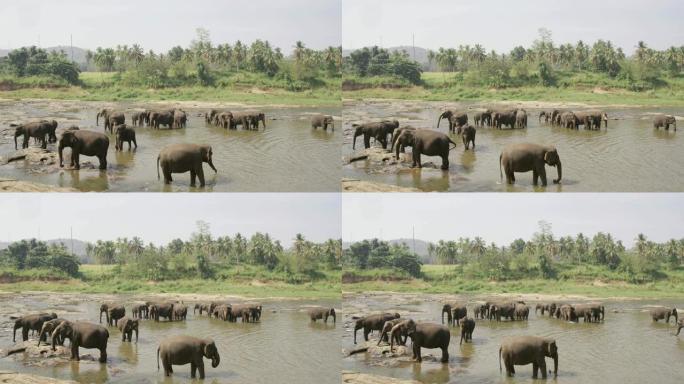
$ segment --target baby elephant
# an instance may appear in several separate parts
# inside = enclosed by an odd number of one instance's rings
[[[123,342],[127,341],[132,342],[132,334],[135,330],[136,338],[136,344],[138,340],[139,325],[139,321],[132,319],[128,317],[124,317],[119,319],[116,326],[122,333],[122,340]]]
[[[137,146],[135,130],[133,128],[129,128],[126,124],[120,124],[115,127],[116,141],[115,145],[115,149],[119,151],[123,151],[123,143],[127,142],[129,146],[129,150],[131,150],[131,141],[134,145],[137,150]]]
[[[332,317],[334,323],[336,323],[336,314],[334,308],[329,308],[318,307],[314,308],[310,308],[308,311],[309,316],[311,321],[314,322],[319,319],[323,320],[327,325],[328,317]]]
[[[190,171],[191,181],[191,187],[196,186],[196,178],[199,178],[201,187],[205,187],[205,179],[202,165],[205,161],[216,173],[217,171],[212,162],[212,148],[208,145],[202,145],[183,143],[169,145],[163,148],[159,154],[157,160],[158,179],[160,177],[159,172],[159,167],[161,166],[164,177],[165,184],[170,184],[172,180],[171,173],[184,173]]]
[[[471,142],[474,151],[475,146],[475,142],[476,130],[472,125],[468,124],[458,128],[462,137],[462,140],[466,150],[468,150]]]
[[[538,371],[541,370],[543,380],[547,378],[547,374],[545,358],[550,356],[554,361],[554,375],[557,376],[558,366],[558,351],[555,339],[532,336],[516,336],[504,340],[499,350],[499,363],[501,372],[501,359],[503,358],[508,376],[513,376],[515,373],[514,365],[522,365],[533,364],[533,378],[537,379]]]
[[[472,342],[472,334],[474,330],[475,326],[475,320],[469,317],[465,317],[461,319],[460,318],[461,336],[459,344],[461,344],[465,340],[467,344],[468,341]]]
[[[326,131],[327,131],[328,126],[331,126],[333,132],[334,130],[334,121],[332,116],[330,115],[317,114],[317,115],[312,116],[311,121],[311,125],[313,129],[320,127],[324,128],[322,129]]]
[[[203,357],[211,359],[213,368],[216,368],[220,362],[220,357],[216,346],[213,340],[209,339],[201,339],[189,336],[179,335],[166,338],[160,344],[157,351],[157,361],[159,370],[159,358],[161,357],[165,372],[165,376],[170,376],[173,372],[172,365],[180,365],[191,364],[191,378],[195,378],[197,369],[199,372],[199,378],[204,380],[205,376]]]

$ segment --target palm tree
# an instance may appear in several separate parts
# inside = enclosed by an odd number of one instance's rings
[[[293,52],[296,64],[298,65],[304,60],[305,56],[305,47],[302,41],[297,41],[294,47],[294,51]]]

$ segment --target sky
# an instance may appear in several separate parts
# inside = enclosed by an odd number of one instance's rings
[[[628,54],[632,53],[638,41],[643,40],[652,48],[661,49],[684,44],[684,28],[681,19],[684,14],[684,0],[574,0],[570,1],[546,0],[420,0],[343,0],[342,44],[344,49],[356,49],[364,46],[377,45],[388,47],[412,44],[412,34],[415,35],[415,46],[432,49],[479,43],[488,51],[494,49],[498,52],[507,52],[517,45],[529,46],[538,37],[538,28],[546,28],[552,31],[552,37],[555,43],[575,43],[580,39],[586,42],[592,42],[600,38],[610,40]]]
[[[50,194],[4,194],[0,200],[0,241],[17,240],[34,237],[44,240],[69,237],[72,227],[74,238],[85,241],[112,240],[117,238],[139,236],[146,242],[166,243],[175,238],[187,240],[196,229],[196,221],[201,220],[209,223],[212,234],[216,236],[233,235],[238,232],[249,237],[257,231],[268,233],[286,247],[290,246],[296,234],[301,232],[308,240],[319,242],[332,238],[339,238],[341,232],[340,199],[338,194],[306,193],[295,194],[275,193],[163,194],[120,193],[102,194]]]
[[[138,43],[146,50],[165,51],[176,45],[187,46],[196,35],[196,28],[200,27],[208,29],[214,44],[228,42],[232,44],[239,39],[243,42],[251,42],[257,39],[265,39],[288,54],[297,40],[301,40],[310,48],[321,49],[331,45],[339,47],[341,38],[341,0],[289,0],[285,1],[267,0],[120,0],[112,1],[90,0],[33,0],[11,1],[0,1],[0,48],[14,48],[31,45],[46,47],[69,44],[71,34],[74,46],[90,49]]]
[[[538,223],[541,219],[552,224],[552,233],[557,237],[582,233],[591,236],[600,231],[611,233],[615,239],[620,240],[628,247],[632,246],[637,233],[643,233],[651,240],[661,242],[674,238],[684,238],[684,194],[667,194],[663,193],[639,194],[584,193],[568,194],[502,194],[498,193],[438,194],[395,194],[343,194],[342,211],[343,240],[347,242],[373,238],[388,240],[412,237],[412,227],[415,227],[415,238],[427,241],[455,240],[459,237],[481,237],[488,243],[494,242],[500,245],[507,245],[517,238],[529,239],[539,228]]]

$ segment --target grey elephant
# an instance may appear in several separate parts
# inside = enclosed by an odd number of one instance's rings
[[[122,335],[122,341],[124,342],[128,340],[128,342],[132,342],[132,334],[135,330],[136,338],[136,344],[138,340],[139,326],[139,320],[133,319],[125,316],[118,320],[116,327],[121,331]]]
[[[232,113],[228,111],[225,111],[218,113],[215,118],[215,125],[223,127],[225,129],[234,129],[234,125],[233,123],[234,117]]]
[[[530,310],[528,306],[524,304],[519,304],[519,303],[515,305],[515,316],[516,320],[528,320],[529,314],[529,310]]]
[[[245,112],[248,116],[248,121],[249,119],[250,126],[245,128],[251,129],[258,130],[260,121],[263,125],[264,129],[266,128],[265,121],[265,113],[258,111],[251,110],[249,111],[245,111]]]
[[[442,350],[442,354],[441,363],[447,363],[449,358],[448,348],[451,334],[447,326],[431,323],[416,323],[410,319],[395,325],[390,334],[394,334],[396,328],[403,328],[405,333],[411,338],[412,344],[413,357],[417,362],[422,362],[421,351],[422,348],[432,349],[439,348]],[[393,347],[393,339],[390,335],[390,351]]]
[[[113,129],[116,125],[125,124],[125,116],[123,112],[117,111],[108,110],[108,114],[107,112],[106,115],[102,115],[104,118],[104,127],[105,133],[108,129],[113,134]],[[100,114],[98,113],[96,121],[99,119]],[[96,122],[97,126],[97,121]]]
[[[463,303],[451,301],[449,302],[443,303],[441,317],[442,324],[444,324],[444,313],[448,314],[447,315],[447,325],[459,325],[459,319],[467,315],[467,309],[465,304]]]
[[[399,128],[399,124],[398,120],[382,120],[384,121],[359,124],[352,124],[352,128],[354,129],[353,142],[353,149],[355,149],[356,138],[363,135],[364,143],[364,148],[370,148],[370,137],[381,143],[383,149],[387,149],[387,135],[393,135],[395,129]],[[391,136],[390,142],[394,141],[394,136]]]
[[[669,130],[670,125],[674,126],[675,133],[677,129],[676,124],[676,119],[674,116],[670,115],[659,114],[654,116],[653,121],[653,129],[657,129],[664,126],[665,130]]]
[[[220,113],[220,111],[215,109],[213,109],[205,113],[205,123],[212,124],[216,125],[215,124],[215,116]]]
[[[109,116],[114,112],[114,110],[110,108],[102,108],[97,112],[96,117],[96,125],[99,125],[99,118],[102,117],[105,122],[105,124],[107,124]]]
[[[80,169],[80,155],[91,156],[97,157],[99,161],[99,169],[104,171],[107,167],[107,152],[109,145],[109,138],[104,134],[97,132],[86,130],[68,130],[63,132],[59,141],[58,150],[60,167],[64,167],[63,160],[63,149],[67,147],[71,147],[71,161],[70,165],[76,169]]]
[[[174,118],[174,110],[168,110],[164,111],[154,111],[150,112],[150,121],[149,125],[155,129],[160,129],[160,126],[163,125],[167,126],[169,128],[173,128]]]
[[[666,320],[666,323],[669,323],[670,317],[674,317],[675,324],[678,320],[678,314],[676,308],[669,308],[660,306],[653,308],[649,311],[652,319],[655,322],[662,319]]]
[[[115,135],[116,139],[115,144],[115,149],[118,151],[123,151],[123,143],[127,142],[129,146],[129,150],[131,150],[131,143],[135,144],[135,148],[137,148],[136,134],[134,128],[129,128],[126,124],[122,124],[115,127]]]
[[[557,318],[558,318],[564,321],[571,321],[575,322],[578,321],[575,310],[574,306],[567,304],[562,304],[557,310]]]
[[[357,344],[356,337],[358,329],[363,329],[364,333],[364,340],[368,342],[368,336],[372,330],[381,331],[386,321],[396,319],[401,317],[398,313],[383,313],[381,314],[375,314],[366,316],[356,320],[354,330],[354,344]]]
[[[499,363],[501,372],[501,360],[503,359],[506,370],[507,376],[513,376],[515,373],[514,365],[533,365],[533,378],[538,378],[538,370],[541,370],[542,378],[546,380],[547,376],[546,362],[544,358],[548,357],[552,358],[554,362],[554,376],[557,376],[558,368],[558,348],[555,339],[532,336],[517,336],[504,339],[499,350]]]
[[[437,128],[439,128],[439,125],[442,119],[447,119],[449,123],[449,132],[455,132],[457,128],[458,128],[468,123],[468,118],[467,113],[464,111],[446,110],[440,114],[438,118],[437,124]]]
[[[589,110],[584,112],[587,116],[589,125],[585,125],[585,129],[594,129],[601,130],[601,123],[604,123],[605,128],[607,129],[608,119],[607,113],[601,110]]]
[[[512,185],[515,181],[514,172],[533,172],[533,184],[537,185],[539,177],[543,186],[547,185],[545,165],[555,166],[557,169],[558,178],[553,180],[554,184],[560,183],[562,176],[562,164],[556,148],[551,146],[546,146],[530,143],[514,143],[506,146],[500,155],[500,177],[503,178],[501,170],[505,171],[507,183]]]
[[[395,148],[396,143],[398,138],[404,130],[405,131],[414,131],[417,129],[416,128],[409,126],[403,126],[405,127],[396,128],[393,130],[391,143],[391,148]],[[402,146],[399,147],[401,153],[405,153],[405,148]]]
[[[175,303],[153,303],[148,307],[150,307],[149,316],[157,322],[162,318],[166,318],[169,322],[173,321],[174,307]]]
[[[19,317],[15,319],[13,334],[13,342],[16,342],[16,330],[22,328],[22,340],[27,342],[28,338],[29,330],[33,331],[40,332],[44,323],[50,320],[56,319],[57,315],[54,313],[42,313],[38,314],[32,314]]]
[[[565,128],[578,129],[579,125],[583,124],[583,123],[574,112],[567,111],[560,114],[560,125]]]
[[[119,319],[123,318],[125,315],[125,307],[122,305],[117,305],[111,306],[111,305],[107,307],[106,316],[106,321],[108,325],[113,326],[117,325]]]
[[[472,142],[473,151],[475,148],[475,144],[476,128],[469,124],[466,124],[460,128],[461,130],[460,132],[465,149],[465,150],[469,150],[469,146]]]
[[[187,308],[188,307],[183,304],[175,304],[174,307],[173,312],[174,320],[182,320],[182,321],[186,320],[187,316]]]
[[[336,323],[336,314],[334,308],[329,308],[318,307],[314,308],[311,308],[307,311],[310,318],[310,321],[315,322],[319,319],[324,320],[325,323],[327,323],[329,317],[332,317],[333,323]]]
[[[385,322],[382,329],[377,345],[378,346],[384,341],[389,342],[389,337],[394,338],[394,342],[400,345],[405,345],[406,340],[408,336],[402,329],[393,333],[392,332],[395,326],[405,320],[400,318],[396,318]],[[401,336],[405,336],[402,341]]]
[[[472,342],[472,335],[474,331],[475,325],[476,324],[474,319],[469,317],[464,317],[460,319],[460,324],[461,336],[459,344],[461,344],[465,340],[467,344],[468,341]]]
[[[523,109],[518,109],[516,112],[515,123],[515,127],[518,128],[527,128],[527,112]]]
[[[158,180],[160,178],[159,171],[160,165],[164,176],[164,180],[165,184],[170,184],[172,180],[172,173],[184,173],[189,171],[191,181],[190,185],[194,187],[196,184],[196,178],[199,178],[201,188],[205,185],[205,179],[202,165],[206,162],[216,173],[218,171],[213,164],[212,159],[213,154],[211,146],[185,143],[167,145],[160,152],[157,159]]]
[[[41,341],[47,342],[46,339],[47,335],[52,335],[54,329],[62,323],[68,320],[61,318],[56,318],[44,322],[40,330],[39,336],[39,340],[37,345],[40,346]],[[60,338],[60,339],[56,340],[56,344],[63,345],[64,339]]]
[[[492,113],[492,126],[501,129],[507,126],[512,129],[516,127],[516,120],[518,109],[512,109],[506,110],[496,111]]]
[[[187,123],[187,114],[186,112],[179,109],[175,109],[173,113],[173,127],[176,128],[185,128]]]
[[[212,360],[211,367],[216,368],[220,362],[220,356],[217,348],[213,340],[209,339],[202,339],[189,336],[179,335],[165,338],[160,344],[157,350],[157,361],[159,370],[159,358],[161,358],[164,369],[165,376],[170,376],[173,372],[172,365],[191,365],[191,378],[196,378],[196,372],[199,371],[199,378],[204,380],[205,376],[204,361],[205,357]]]
[[[90,349],[100,349],[100,354],[99,363],[105,363],[107,358],[107,353],[106,351],[109,334],[108,330],[104,327],[97,324],[86,322],[72,322],[66,321],[56,327],[52,334],[52,349],[55,350],[55,343],[58,337],[70,339],[71,347],[71,360],[80,361],[79,352],[79,347]]]
[[[334,118],[330,115],[317,114],[312,116],[311,121],[311,125],[312,129],[317,129],[315,128],[322,127],[326,132],[329,125],[330,126],[333,132],[334,130]]]
[[[30,138],[34,138],[41,143],[41,148],[45,149],[47,148],[47,144],[55,134],[56,125],[56,121],[41,120],[36,122],[31,122],[23,124],[10,124],[10,127],[14,127],[15,129],[14,135],[15,149],[18,149],[17,138],[23,135],[22,148],[28,148]]]
[[[399,158],[399,146],[412,146],[412,158],[413,160],[412,167],[422,168],[421,155],[432,156],[440,156],[442,160],[441,170],[447,170],[449,167],[449,161],[448,156],[451,149],[450,144],[454,144],[454,149],[456,144],[449,136],[441,132],[425,129],[410,131],[407,130],[401,133],[396,142],[393,150],[397,159]]]
[[[144,123],[144,117],[142,116],[142,112],[133,112],[131,116],[131,122],[132,126],[142,126]]]
[[[149,308],[147,304],[143,303],[139,304],[134,304],[131,309],[132,315],[134,319],[138,319],[149,318]]]
[[[555,109],[551,111],[551,118],[550,120],[552,125],[560,125],[560,117],[563,112],[563,111],[556,109]]]

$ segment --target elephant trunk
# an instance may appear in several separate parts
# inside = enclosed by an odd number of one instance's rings
[[[135,328],[136,338],[136,344],[138,341],[138,335],[139,331],[137,327]]]
[[[558,370],[558,356],[556,353],[553,357],[554,365],[554,376],[557,376]]]
[[[213,164],[212,160],[213,159],[209,158],[207,163],[208,163],[210,167],[214,170],[215,173],[217,173],[217,170]]]
[[[355,145],[356,139],[359,135],[356,131],[353,138],[353,145],[352,149],[355,150]]]
[[[60,141],[60,143],[58,147],[59,163],[60,167],[63,167],[63,151],[64,147]],[[100,312],[100,324],[101,322],[101,318],[102,312]]]
[[[678,330],[676,334],[676,336],[678,336],[682,328],[684,328],[684,324],[682,324],[678,326]]]
[[[675,320],[675,325],[678,321],[678,313],[676,309],[673,309],[672,314],[673,315]]]
[[[96,116],[96,126],[100,125],[99,124],[99,121],[100,113],[97,113]]]
[[[562,177],[562,165],[560,159],[559,159],[556,165],[558,177],[555,181],[554,179],[553,182],[557,184],[558,183],[561,181]]]
[[[442,114],[438,117],[437,128],[439,128],[439,123],[440,125],[441,119],[442,119],[444,114]]]
[[[160,349],[158,346],[157,353],[157,358],[158,372],[159,370],[159,357]]]
[[[158,155],[157,162],[157,166],[158,180],[160,179],[159,168],[160,157]],[[60,153],[60,160],[61,158],[61,151]]]
[[[500,346],[499,353],[499,359],[498,357],[500,372],[502,371],[501,360],[502,349]]]
[[[219,365],[220,361],[220,357],[218,353],[218,351],[212,358],[212,367],[215,368]]]

